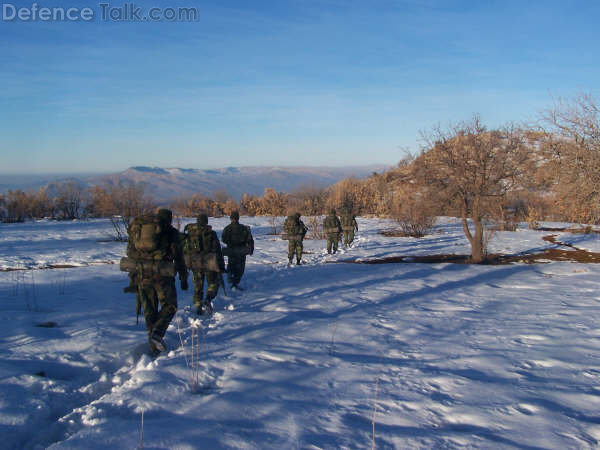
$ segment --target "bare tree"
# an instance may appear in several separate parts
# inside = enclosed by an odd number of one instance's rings
[[[54,201],[57,212],[62,220],[71,220],[79,218],[81,216],[83,203],[83,195],[84,191],[80,184],[73,180],[57,184],[57,193]]]
[[[226,204],[229,200],[233,200],[231,196],[227,191],[223,189],[220,189],[213,192],[212,199],[216,202],[222,204]]]
[[[304,215],[311,216],[321,215],[325,208],[325,203],[326,197],[325,190],[322,188],[308,186],[300,188],[291,194],[288,199],[288,209],[296,210],[300,212]]]
[[[262,204],[262,214],[274,216],[281,216],[285,214],[288,208],[288,194],[282,192],[278,192],[271,188],[266,188],[261,202]]]
[[[147,186],[145,183],[127,182],[123,182],[116,185],[95,186],[89,189],[89,195],[91,199],[88,206],[90,213],[98,217],[110,217],[113,228],[113,239],[120,241],[127,241],[127,229],[130,222],[134,217],[149,213],[155,208],[154,202],[147,192]]]
[[[530,158],[533,147],[527,144],[524,133],[518,128],[509,125],[501,129],[488,131],[477,115],[472,120],[453,126],[444,131],[439,126],[428,135],[424,136],[426,145],[421,154],[414,162],[414,177],[419,184],[435,192],[437,201],[454,207],[459,213],[462,220],[463,229],[472,249],[471,260],[476,263],[482,262],[486,257],[484,219],[490,215],[494,208],[511,189],[518,184]],[[469,218],[473,222],[474,230],[469,228]]]
[[[127,231],[129,224],[133,218],[150,212],[155,208],[155,204],[147,192],[147,185],[144,183],[126,182],[110,188],[109,192],[114,208],[114,212],[111,218],[113,226],[115,239],[119,241],[127,241]]]
[[[0,220],[4,221],[5,220],[7,215],[6,204],[6,200],[5,195],[4,195],[0,193]]]
[[[558,100],[542,117],[547,132],[544,148],[549,165],[554,169],[555,185],[553,189],[557,196],[557,204],[559,209],[569,220],[586,223],[600,223],[600,108],[594,98],[588,94],[582,94],[570,100]]]
[[[4,220],[7,222],[23,222],[28,215],[27,206],[27,194],[21,190],[9,190],[6,195],[4,201],[4,205],[6,212],[6,216]]]

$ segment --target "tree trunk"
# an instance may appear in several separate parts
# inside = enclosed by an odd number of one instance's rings
[[[475,228],[475,232],[472,238],[471,245],[472,250],[471,261],[474,263],[480,263],[484,261],[485,257],[483,241],[484,229],[481,219],[474,219]]]
[[[481,218],[472,219],[476,228],[473,234],[468,226],[468,222],[467,218],[463,214],[462,220],[463,230],[471,246],[472,251],[471,258],[471,262],[476,263],[480,263],[484,261],[485,257],[485,251],[483,243],[484,231],[483,223]]]

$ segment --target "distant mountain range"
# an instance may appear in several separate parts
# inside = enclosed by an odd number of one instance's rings
[[[39,176],[36,183],[36,176],[29,176],[4,178],[0,187],[0,191],[11,189],[36,189],[43,186],[52,185],[57,181],[68,179],[74,180],[85,186],[116,184],[129,181],[146,183],[150,193],[158,202],[162,202],[195,194],[211,195],[218,191],[225,191],[238,201],[244,193],[260,195],[269,187],[279,191],[289,192],[304,187],[326,187],[348,177],[362,178],[376,172],[387,170],[389,166],[374,165],[370,166],[338,167],[232,167],[208,170],[196,169],[147,167],[143,166],[133,167],[115,174],[59,177],[55,176]]]

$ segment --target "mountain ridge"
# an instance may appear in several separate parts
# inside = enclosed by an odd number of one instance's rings
[[[122,172],[89,180],[94,184],[117,184],[121,182],[143,182],[147,184],[150,194],[158,201],[165,201],[197,194],[210,196],[218,191],[225,191],[238,201],[244,193],[260,196],[266,188],[289,192],[304,187],[326,187],[348,177],[362,178],[376,171],[385,170],[388,166],[378,165],[371,166],[323,167],[299,166],[295,167],[277,166],[262,166],[228,167],[212,169],[168,168],[145,166],[133,166]]]
[[[63,177],[58,176],[40,175],[38,179],[33,175],[14,176],[4,184],[0,184],[0,191],[5,192],[9,189],[35,190],[41,187],[53,187],[58,183],[64,181],[74,181],[82,187],[88,187],[98,185],[114,185],[126,182],[142,182],[147,185],[149,194],[158,202],[164,203],[174,199],[191,196],[195,194],[211,196],[216,192],[225,191],[237,201],[243,194],[262,195],[266,188],[272,188],[278,191],[290,192],[304,187],[327,187],[349,177],[363,178],[373,173],[389,169],[391,166],[379,165],[335,167],[321,166],[250,166],[203,169],[190,168],[146,166],[139,165],[130,167],[120,172],[103,174],[70,174]]]

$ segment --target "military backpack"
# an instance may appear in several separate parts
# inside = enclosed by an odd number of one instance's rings
[[[284,224],[283,228],[282,239],[285,240],[299,241],[303,240],[306,230],[301,224],[297,222],[294,216],[288,216]]]
[[[235,256],[246,256],[252,254],[254,250],[254,245],[251,233],[250,227],[237,223],[233,223],[228,225],[223,232],[222,237],[223,241],[227,244],[227,247],[222,249],[223,255],[228,257]]]
[[[194,271],[206,271],[221,272],[221,267],[217,253],[220,244],[210,226],[202,227],[197,224],[189,224],[184,228],[185,236],[183,248],[186,266],[190,268]]]
[[[150,215],[135,217],[128,228],[128,235],[135,249],[140,252],[150,253],[159,249],[162,228],[159,221],[158,216]]]
[[[128,233],[129,239],[134,248],[140,255],[134,258],[127,257],[123,257],[120,262],[120,270],[125,272],[134,273],[141,279],[156,275],[164,277],[173,277],[175,274],[175,267],[172,261],[164,260],[154,261],[152,253],[160,249],[160,245],[162,229],[158,217],[154,215],[146,215],[134,218],[128,228]]]
[[[338,221],[336,216],[327,216],[324,221],[323,226],[323,232],[327,234],[336,234],[340,232],[340,228],[338,228]]]
[[[193,224],[189,224],[184,228],[185,237],[183,249],[185,253],[191,254],[200,253],[211,253],[215,252],[219,242],[215,242],[214,234],[211,227],[201,227],[197,224]]]
[[[342,229],[345,231],[353,231],[355,228],[355,222],[354,224],[355,219],[354,216],[350,215],[345,215],[341,217],[341,221]]]

